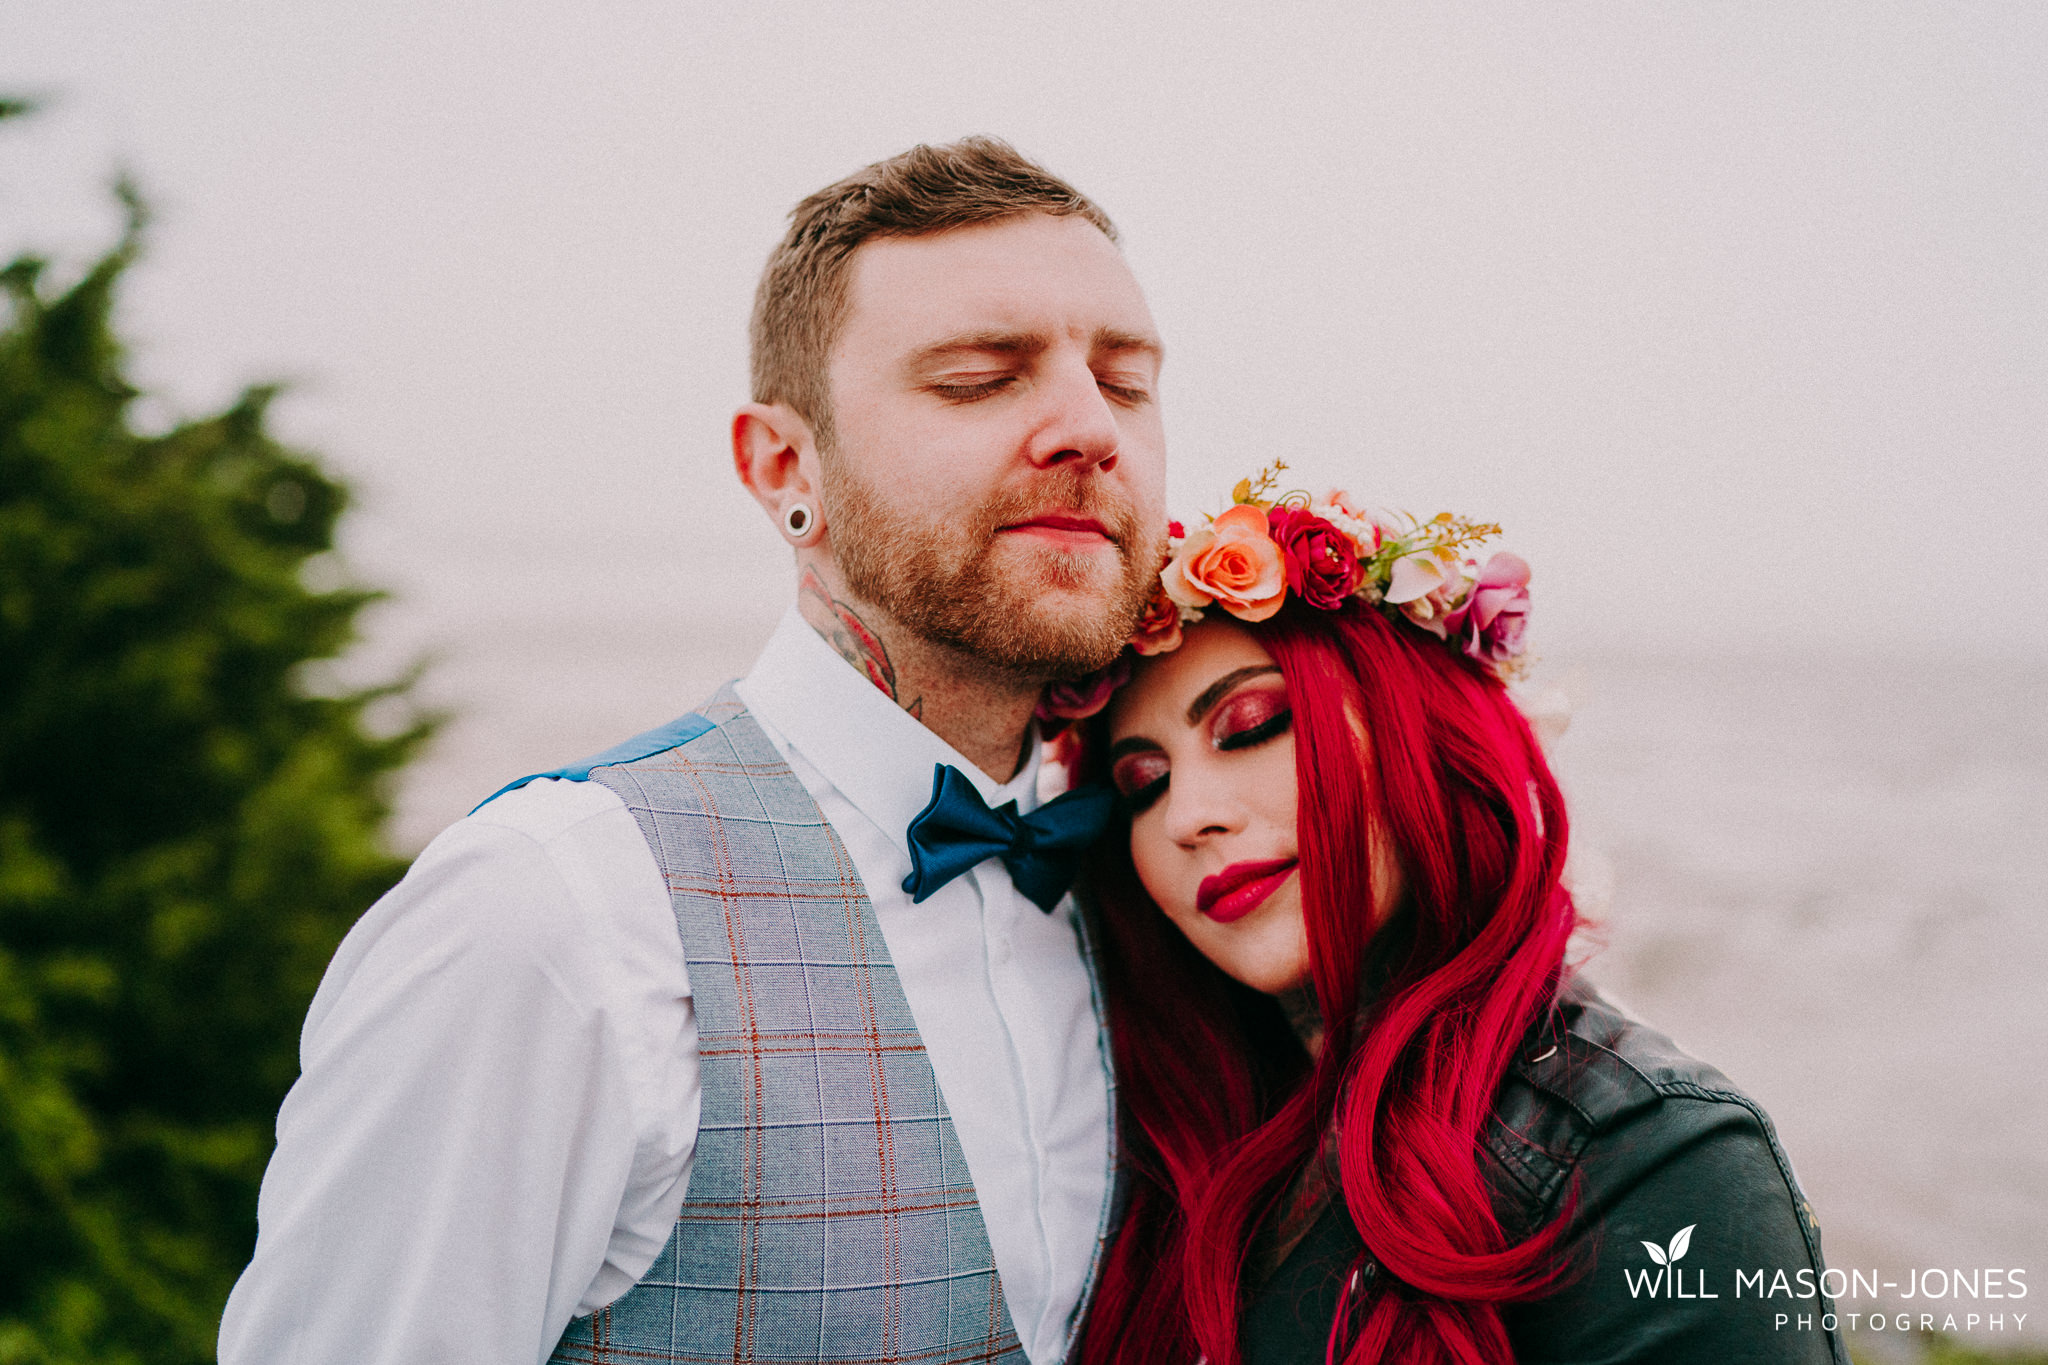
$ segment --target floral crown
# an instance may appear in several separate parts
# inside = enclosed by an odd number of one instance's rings
[[[1276,491],[1287,464],[1279,461],[1235,485],[1231,506],[1190,533],[1177,521],[1168,525],[1168,551],[1156,591],[1128,645],[1137,655],[1159,655],[1180,647],[1184,625],[1200,621],[1212,606],[1250,623],[1275,616],[1291,593],[1311,607],[1333,612],[1355,598],[1444,640],[1504,680],[1518,674],[1524,658],[1530,565],[1513,553],[1495,552],[1482,566],[1466,552],[1500,534],[1500,526],[1443,513],[1423,522],[1406,513],[1368,510],[1341,490],[1316,498],[1302,490]],[[1047,719],[1071,720],[1093,715],[1129,676],[1128,652],[1103,672],[1049,688],[1039,713]]]

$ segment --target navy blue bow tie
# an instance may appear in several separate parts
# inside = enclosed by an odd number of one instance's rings
[[[1000,857],[1018,891],[1051,914],[1077,873],[1081,853],[1102,833],[1114,810],[1115,795],[1104,787],[1087,787],[1068,792],[1027,815],[1019,815],[1015,799],[992,811],[971,781],[955,767],[936,764],[932,799],[908,827],[907,837],[914,869],[902,886],[918,904],[987,857]]]

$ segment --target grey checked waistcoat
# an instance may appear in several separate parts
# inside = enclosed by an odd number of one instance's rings
[[[670,892],[699,1022],[702,1104],[693,1173],[673,1234],[642,1281],[609,1307],[571,1323],[550,1361],[581,1365],[603,1362],[826,1361],[852,1365],[1026,1362],[999,1283],[984,1221],[956,1134],[870,904],[847,850],[795,775],[728,686],[697,714],[552,776],[589,777],[616,791],[638,822]],[[1092,1292],[1112,1216],[1107,1199],[1081,1307]],[[1084,932],[1081,946],[1093,981],[1094,964]]]

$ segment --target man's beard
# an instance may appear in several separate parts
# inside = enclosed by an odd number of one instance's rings
[[[922,520],[847,469],[844,455],[824,461],[824,497],[834,560],[851,594],[880,608],[924,641],[967,653],[1002,672],[1042,679],[1074,678],[1109,665],[1126,642],[1157,584],[1162,534],[1143,530],[1131,505],[1108,495],[1093,473],[1056,470],[1039,475],[1030,489],[1004,493],[965,515]],[[997,562],[998,528],[1052,512],[1092,518],[1102,526],[1117,551],[1119,573],[1079,602],[1046,603],[1042,590],[1084,592],[1100,571],[1050,546],[1012,543],[1011,559],[1035,559],[1028,572],[1003,573]]]

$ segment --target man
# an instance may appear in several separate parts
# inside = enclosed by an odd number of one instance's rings
[[[1099,208],[1002,143],[974,138],[884,160],[803,201],[761,280],[752,331],[753,395],[731,424],[736,471],[796,553],[799,597],[747,677],[677,724],[497,797],[440,837],[342,944],[313,1004],[261,1200],[259,1245],[222,1322],[221,1356],[228,1364],[757,1359],[1059,1362],[1071,1344],[1109,1219],[1112,1100],[1086,948],[1063,861],[1099,813],[1085,797],[1040,807],[1034,711],[1044,686],[1109,664],[1149,595],[1163,546],[1163,441],[1156,392],[1161,351],[1147,307]]]

